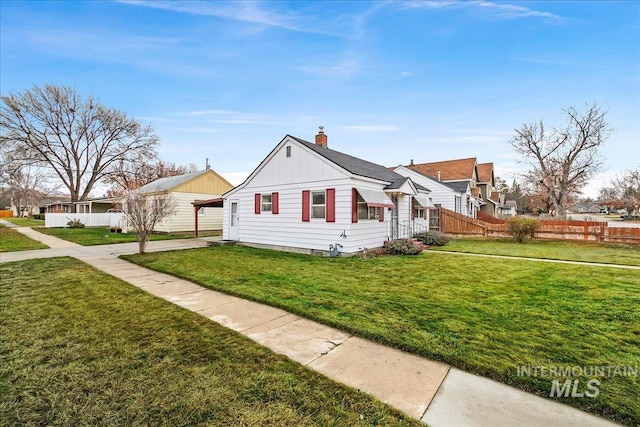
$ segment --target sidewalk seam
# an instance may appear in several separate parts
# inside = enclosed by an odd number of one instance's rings
[[[428,411],[431,404],[438,394],[443,384],[447,378],[452,367],[450,367],[452,366],[447,364],[448,366],[447,371],[445,375],[439,385],[436,391],[431,399],[428,403],[427,406],[422,414],[418,420],[422,420],[425,416]]]

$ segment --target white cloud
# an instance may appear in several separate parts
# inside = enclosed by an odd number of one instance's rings
[[[399,3],[404,7],[416,9],[417,8],[435,10],[473,8],[483,8],[487,10],[491,10],[498,18],[512,19],[532,17],[558,21],[566,19],[558,15],[548,12],[538,11],[524,6],[512,4],[478,0],[479,1],[446,1],[407,1]]]
[[[263,1],[170,1],[156,0],[152,1],[144,0],[119,0],[120,3],[181,13],[215,17],[254,24],[266,27],[274,27],[299,32],[324,34],[339,36],[325,30],[326,26],[311,25],[308,18],[296,12],[262,8]]]
[[[315,65],[294,67],[294,70],[298,70],[310,74],[322,76],[327,76],[345,78],[350,78],[356,75],[360,71],[361,67],[357,61],[349,59],[340,62],[333,65],[321,66]]]

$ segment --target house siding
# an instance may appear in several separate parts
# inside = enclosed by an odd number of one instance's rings
[[[176,211],[172,216],[156,226],[154,231],[163,232],[190,232],[195,230],[195,216],[193,202],[197,200],[206,200],[218,197],[221,195],[198,193],[170,192],[170,195],[176,203]],[[211,230],[218,230],[222,229],[223,223],[223,208],[211,208],[201,208],[204,213],[198,215],[198,227],[200,231]]]
[[[223,219],[223,239],[229,239],[229,229],[231,202],[238,202],[238,241],[253,244],[314,250],[328,251],[330,245],[338,243],[343,246],[338,250],[344,253],[353,253],[366,248],[382,247],[386,236],[387,224],[391,215],[387,209],[385,213],[385,221],[371,220],[360,220],[356,223],[352,223],[351,207],[353,187],[363,187],[382,190],[384,185],[352,177],[334,164],[292,140],[285,139],[270,155],[248,181],[225,197],[225,205]],[[302,191],[307,190],[312,191],[335,189],[335,222],[311,218],[306,222],[302,220]],[[258,215],[254,213],[254,195],[258,193],[272,193],[279,192],[279,211],[277,215],[267,212]],[[286,146],[291,146],[290,157],[286,157]]]
[[[459,193],[439,182],[426,177],[421,174],[403,167],[395,168],[395,172],[396,172],[403,176],[409,177],[413,181],[430,190],[429,196],[433,203],[451,211],[455,211],[455,196],[461,196],[461,213],[464,215],[471,216],[467,208],[467,194]]]

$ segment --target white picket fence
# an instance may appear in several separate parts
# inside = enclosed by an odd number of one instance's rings
[[[120,226],[121,221],[124,217],[124,213],[47,213],[45,216],[45,228],[62,227],[67,227],[67,222],[78,220],[87,227],[116,227]]]

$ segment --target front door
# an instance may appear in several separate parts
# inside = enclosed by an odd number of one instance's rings
[[[239,229],[238,206],[238,201],[232,201],[230,205],[230,211],[229,234],[229,239],[237,241],[239,238]]]

